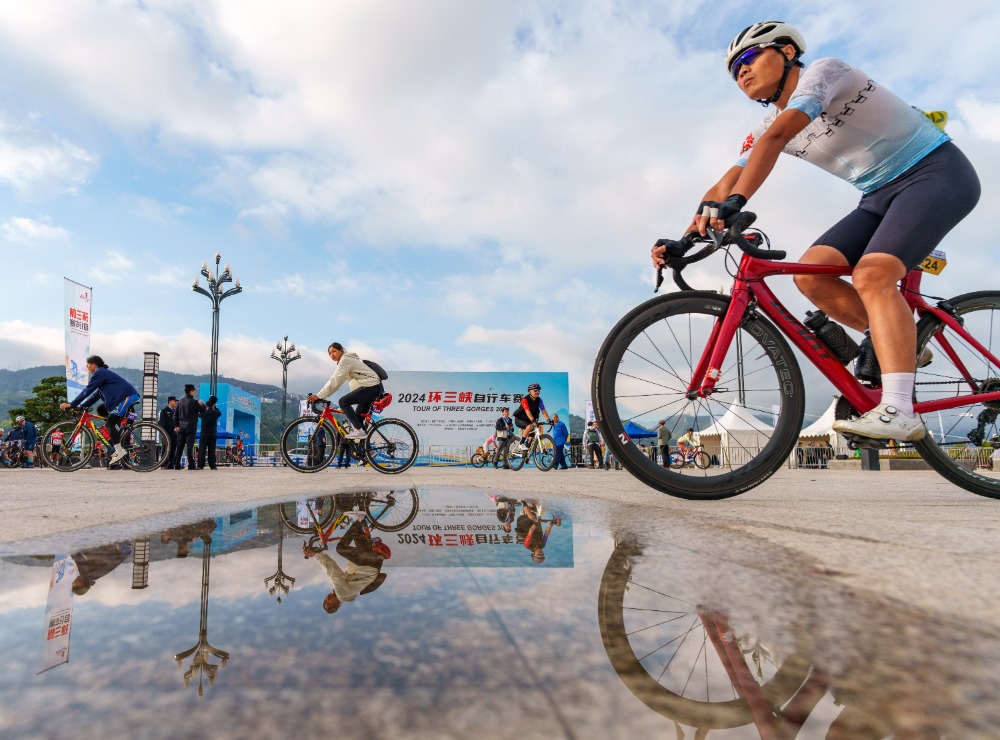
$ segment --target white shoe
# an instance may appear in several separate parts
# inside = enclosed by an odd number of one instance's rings
[[[348,433],[345,437],[345,439],[354,440],[364,440],[367,436],[367,432],[362,429],[355,429]]]
[[[919,415],[911,418],[904,415],[894,406],[881,404],[855,420],[838,420],[833,423],[833,429],[840,434],[849,434],[871,439],[894,439],[898,441],[918,441],[926,435],[926,429]]]
[[[117,447],[115,451],[112,454],[110,458],[109,464],[114,464],[120,461],[125,458],[128,454],[128,450],[123,447]]]
[[[356,505],[352,511],[345,512],[345,517],[349,518],[355,521],[363,521],[366,516],[365,512],[360,511]]]

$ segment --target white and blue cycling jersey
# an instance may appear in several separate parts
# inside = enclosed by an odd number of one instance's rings
[[[950,138],[923,114],[871,79],[862,71],[836,58],[823,58],[815,61],[802,71],[786,108],[800,110],[810,118],[810,123],[785,145],[784,152],[803,159],[850,183],[866,194],[878,189],[903,173]],[[745,166],[755,143],[782,111],[772,108],[744,142],[737,165]]]

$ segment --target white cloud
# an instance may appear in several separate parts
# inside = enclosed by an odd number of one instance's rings
[[[47,219],[40,221],[25,217],[12,217],[0,225],[0,231],[9,242],[28,243],[39,241],[63,241],[69,239],[69,232],[60,227],[52,225],[51,220]]]
[[[20,123],[12,122],[0,110],[0,180],[21,194],[34,195],[43,192],[76,193],[98,167],[99,157],[44,129],[35,121]]]

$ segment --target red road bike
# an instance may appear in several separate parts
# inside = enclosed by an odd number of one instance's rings
[[[779,275],[850,275],[851,267],[784,263],[785,251],[771,250],[766,236],[756,228],[743,233],[757,217],[744,212],[730,230],[684,244],[686,250],[701,245],[699,252],[669,257],[668,265],[681,292],[659,296],[633,309],[613,328],[598,352],[592,378],[594,411],[604,439],[627,470],[648,485],[673,496],[692,499],[717,499],[740,494],[762,483],[788,460],[803,424],[806,384],[789,342],[840,392],[837,418],[854,418],[878,405],[880,388],[860,381],[777,298],[765,281]],[[933,361],[917,371],[913,402],[928,426],[928,436],[912,445],[932,468],[956,485],[983,496],[1000,498],[1000,476],[977,470],[975,459],[968,459],[967,448],[984,444],[1000,431],[1000,291],[971,292],[947,300],[920,293],[923,273],[919,267],[901,279],[899,289],[917,319],[917,349],[931,348]],[[658,418],[668,418],[667,426],[695,426],[706,451],[720,456],[720,467],[673,470],[654,464],[623,431],[629,420],[653,429]],[[682,269],[720,250],[730,256],[733,245],[740,251],[730,295],[692,289],[681,276]],[[856,439],[852,445],[880,447],[885,441]],[[740,424],[726,428],[726,419],[740,419]]]

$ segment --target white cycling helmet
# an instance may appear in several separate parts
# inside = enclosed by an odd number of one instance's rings
[[[733,65],[737,57],[746,50],[752,47],[757,46],[776,44],[780,41],[787,41],[795,46],[799,55],[806,51],[806,43],[801,33],[794,27],[782,21],[764,21],[753,24],[742,31],[730,42],[726,56],[727,71],[731,74]]]

